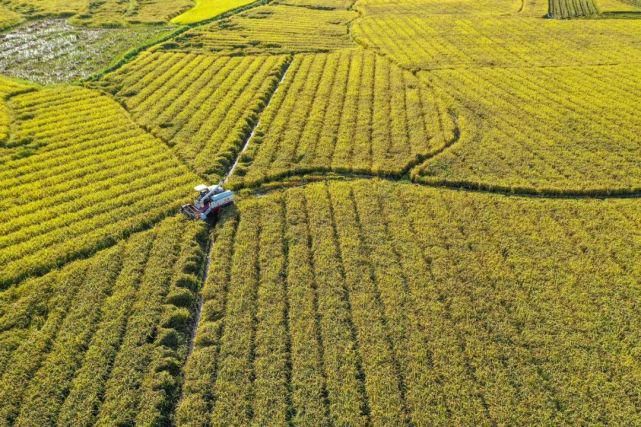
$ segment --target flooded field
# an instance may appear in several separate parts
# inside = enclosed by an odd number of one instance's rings
[[[66,82],[82,79],[104,68],[126,51],[168,31],[167,27],[155,26],[141,26],[126,28],[88,28],[73,26],[63,19],[45,19],[24,24],[0,35],[0,73],[44,84]]]

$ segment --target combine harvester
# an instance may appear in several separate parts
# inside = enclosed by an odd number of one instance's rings
[[[201,184],[194,188],[199,194],[193,204],[187,204],[182,206],[181,211],[188,217],[194,220],[201,220],[206,221],[215,219],[222,209],[227,206],[233,204],[234,198],[234,192],[225,189],[220,185],[208,186]]]

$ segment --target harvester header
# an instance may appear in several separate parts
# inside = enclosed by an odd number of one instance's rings
[[[234,192],[225,189],[220,185],[209,186],[201,184],[194,188],[198,195],[193,204],[187,204],[182,206],[181,211],[187,216],[192,219],[206,221],[216,216],[224,207],[232,204],[234,200]]]

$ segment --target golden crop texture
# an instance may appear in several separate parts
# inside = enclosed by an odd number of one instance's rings
[[[393,175],[402,175],[404,170],[424,157],[442,149],[456,137],[455,114],[439,103],[438,98],[414,76],[381,57],[364,51],[347,50],[330,54],[297,55],[288,70],[284,80],[262,116],[254,137],[243,154],[232,182],[251,186],[286,175],[323,171]]]
[[[0,179],[0,263],[3,267],[0,276],[0,288],[33,274],[41,274],[74,258],[92,253],[100,248],[111,245],[120,238],[155,221],[176,209],[185,195],[184,189],[196,183],[197,177],[178,161],[163,143],[142,131],[114,101],[94,91],[76,87],[62,86],[32,91],[12,97],[9,103],[17,120],[12,124],[11,138],[1,152]]]
[[[280,79],[289,59],[283,56],[232,57],[174,53],[146,53],[114,74],[108,75],[100,84],[116,95],[138,123],[168,144],[174,152],[198,173],[212,180],[218,179],[230,168],[257,120],[258,116]]]
[[[347,23],[358,16],[355,11],[316,9],[281,5],[267,6],[255,8],[226,19],[192,29],[160,47],[167,49],[174,49],[193,52],[248,55],[253,54],[270,53],[274,54],[296,52],[312,52],[325,51],[356,46],[349,36]]]
[[[192,0],[3,0],[4,7],[28,18],[64,16],[71,16],[74,22],[81,24],[96,25],[126,25],[142,23],[147,24],[154,24],[166,22],[173,17],[190,8],[194,4]]]
[[[635,117],[641,106],[641,71],[638,66],[618,65],[609,66],[522,69],[514,68],[440,70],[420,75],[453,95],[472,116],[463,130],[461,142],[414,172],[422,181],[435,183],[444,182],[508,190],[519,189],[532,192],[559,193],[582,192],[588,194],[633,193],[641,190],[641,168],[638,160],[641,143],[641,124]]]
[[[216,226],[211,268],[203,292],[204,304],[194,351],[186,365],[184,393],[177,414],[178,424],[246,425],[285,424],[288,420],[301,425],[384,425],[412,423],[416,425],[574,424],[641,422],[636,396],[641,383],[637,301],[641,243],[638,237],[641,209],[635,200],[564,200],[523,198],[432,189],[373,180],[320,184],[280,191],[239,203],[239,216],[231,215]]]
[[[178,372],[188,349],[189,326],[194,316],[201,264],[204,257],[204,226],[172,218],[88,259],[72,263],[59,270],[35,279],[30,279],[0,294],[0,423],[4,425],[121,425],[130,424],[149,425],[166,423],[180,383]]]

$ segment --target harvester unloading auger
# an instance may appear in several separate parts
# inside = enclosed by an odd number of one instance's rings
[[[187,204],[182,206],[181,211],[190,218],[195,220],[199,219],[205,221],[216,216],[224,207],[232,204],[234,200],[234,192],[225,189],[219,185],[208,186],[201,184],[194,188],[199,194],[193,204]]]

